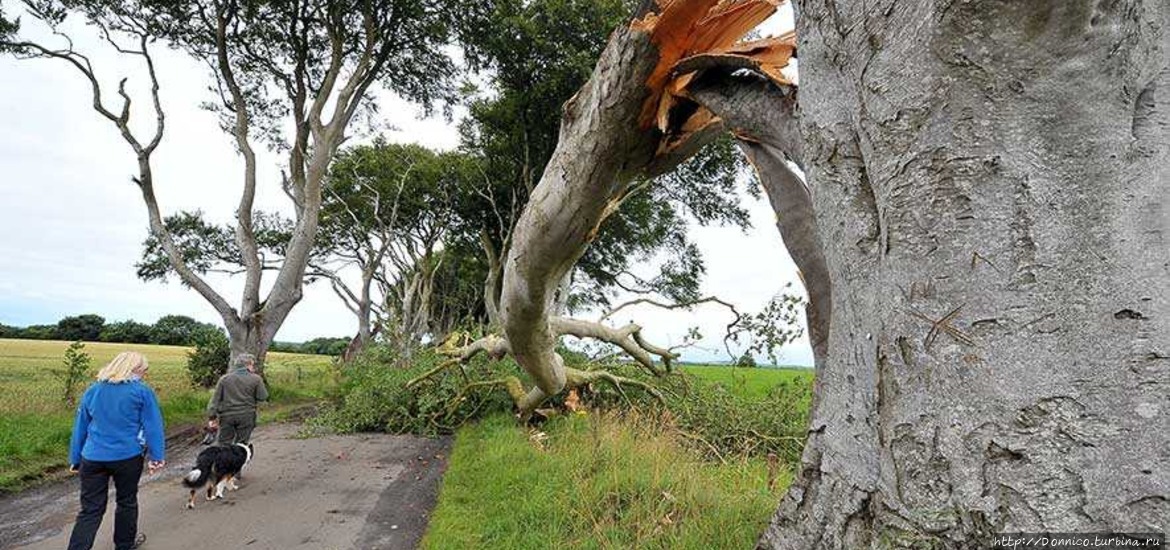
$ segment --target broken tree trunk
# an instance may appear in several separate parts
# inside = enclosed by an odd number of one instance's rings
[[[501,315],[512,354],[536,383],[523,400],[522,413],[565,388],[567,372],[555,349],[557,332],[552,325],[554,297],[559,284],[596,235],[604,219],[618,207],[632,180],[671,169],[716,135],[719,122],[711,113],[679,98],[677,91],[687,83],[674,70],[683,59],[703,54],[739,55],[776,70],[786,62],[792,48],[785,44],[772,47],[768,43],[744,54],[735,49],[740,38],[775,11],[776,0],[749,0],[725,4],[712,0],[674,0],[656,6],[648,2],[630,25],[615,30],[589,81],[565,106],[558,145],[516,228],[507,257],[501,296]]]
[[[828,360],[818,373],[818,396],[801,471],[759,546],[784,549],[981,548],[1002,532],[1165,532],[1170,526],[1170,401],[1170,24],[1166,2],[1115,1],[840,2],[803,0],[796,3],[801,46],[801,120],[806,167],[834,291]]]

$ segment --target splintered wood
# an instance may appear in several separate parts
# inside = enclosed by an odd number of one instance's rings
[[[719,119],[705,108],[688,98],[686,89],[698,71],[716,67],[747,69],[763,75],[779,84],[793,85],[781,72],[795,54],[796,46],[794,31],[777,37],[741,42],[744,36],[773,14],[784,0],[659,0],[657,13],[650,13],[632,23],[632,29],[648,33],[659,52],[658,62],[646,82],[651,94],[642,108],[639,123],[645,129],[656,127],[664,136],[659,148],[660,155],[677,148],[691,136],[711,125],[720,123]]]

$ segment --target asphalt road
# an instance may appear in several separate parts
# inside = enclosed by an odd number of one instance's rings
[[[225,548],[254,550],[317,549],[408,549],[416,547],[426,528],[429,514],[436,500],[451,441],[379,434],[298,438],[296,424],[263,425],[254,432],[255,460],[244,470],[238,491],[226,493],[226,499],[209,502],[198,495],[194,510],[185,509],[187,491],[179,480],[193,466],[200,434],[194,432],[169,443],[168,468],[153,476],[144,476],[139,494],[139,529],[148,536],[144,549],[192,549]],[[71,478],[0,500],[0,548],[65,549],[77,508],[77,479]],[[97,550],[112,548],[113,493],[95,546]]]

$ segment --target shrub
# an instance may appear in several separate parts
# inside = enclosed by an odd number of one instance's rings
[[[226,373],[230,359],[230,345],[226,336],[218,329],[203,329],[195,332],[192,337],[195,342],[194,350],[188,353],[187,369],[192,384],[200,387],[209,388],[215,385],[219,378]]]
[[[311,421],[316,425],[343,432],[380,431],[399,434],[406,433],[428,436],[451,433],[462,424],[490,412],[512,410],[512,403],[505,392],[484,390],[470,393],[459,401],[454,401],[465,382],[457,365],[451,371],[425,382],[415,390],[405,389],[406,382],[439,364],[445,359],[428,350],[416,353],[409,368],[396,368],[398,354],[386,345],[369,347],[362,355],[342,367],[342,381],[336,401],[331,408]],[[469,373],[474,372],[475,380],[485,380],[514,374],[520,371],[512,361],[490,362],[478,358],[466,367]]]
[[[272,343],[269,347],[269,352],[299,353],[301,353],[300,344],[291,342],[281,342],[277,341]]]
[[[274,342],[269,346],[269,351],[292,353],[310,354],[336,356],[342,355],[350,343],[351,338],[329,337],[318,337],[303,343],[283,342]]]
[[[347,338],[327,337],[320,337],[307,341],[299,346],[299,352],[303,353],[323,355],[338,356],[342,355],[350,343],[351,339]]]
[[[38,340],[53,340],[58,339],[58,331],[56,325],[31,325],[20,331],[20,335],[14,337],[18,338]]]
[[[87,376],[91,363],[91,359],[88,354],[84,352],[84,343],[75,340],[64,352],[63,369],[56,369],[52,371],[54,377],[61,381],[63,389],[62,401],[68,408],[76,405],[76,392],[77,388]]]
[[[614,374],[653,383],[665,394],[668,409],[664,412],[656,399],[637,388],[625,388],[624,396],[607,383],[597,383],[580,391],[581,401],[591,408],[618,411],[645,411],[662,422],[664,429],[671,429],[710,458],[725,459],[730,456],[764,456],[770,453],[789,463],[797,463],[805,440],[812,384],[801,378],[778,384],[765,398],[745,397],[689,374],[676,372],[663,378],[653,378],[640,368],[627,364],[606,366]],[[384,345],[374,347],[343,368],[338,397],[330,408],[312,421],[318,426],[343,432],[380,431],[430,436],[451,433],[463,424],[496,412],[513,412],[513,404],[502,387],[480,387],[460,397],[460,391],[470,382],[480,382],[518,375],[527,387],[531,384],[513,360],[491,361],[480,355],[467,364],[465,373],[456,365],[409,391],[404,384],[445,360],[429,350],[417,353],[408,368],[395,368],[397,354]],[[578,369],[597,368],[585,362],[584,356],[570,352],[565,355],[566,363]],[[563,394],[543,406],[556,407],[563,403]]]
[[[219,329],[213,325],[197,321],[191,317],[180,315],[167,315],[158,319],[151,329],[150,343],[162,345],[174,345],[185,346],[197,344],[196,338],[204,331]]]

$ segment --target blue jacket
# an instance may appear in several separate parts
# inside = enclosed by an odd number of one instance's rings
[[[140,380],[117,383],[98,381],[88,388],[81,399],[77,412],[71,440],[69,461],[71,465],[79,465],[83,457],[90,461],[113,461],[124,460],[142,454],[144,442],[151,460],[160,461],[165,459],[165,439],[162,415],[154,392]]]

